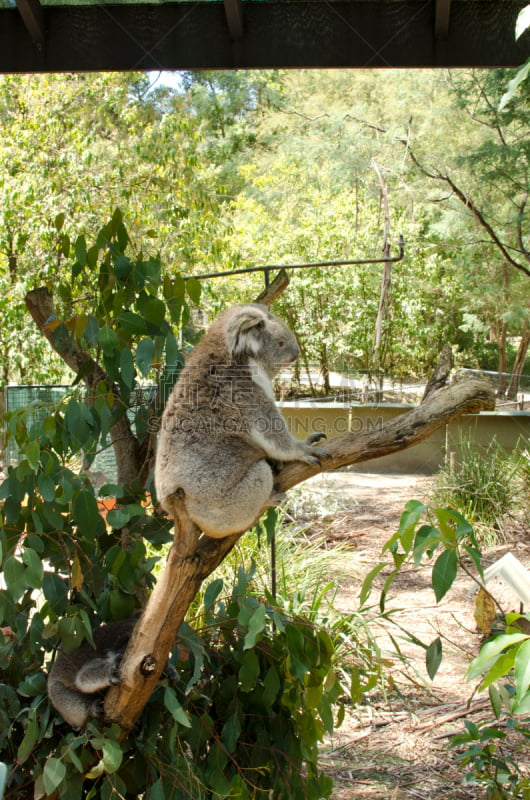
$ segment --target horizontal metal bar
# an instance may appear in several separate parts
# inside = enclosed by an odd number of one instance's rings
[[[266,273],[273,271],[316,268],[321,267],[357,265],[400,262],[404,257],[405,245],[403,236],[400,236],[399,245],[399,256],[388,258],[349,260],[334,260],[296,264],[283,264],[263,265],[245,268],[240,268],[219,272],[185,276],[185,279],[194,278],[197,280],[203,280],[257,272],[262,272]]]

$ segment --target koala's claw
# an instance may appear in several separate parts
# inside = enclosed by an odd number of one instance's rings
[[[312,446],[310,450],[306,456],[303,460],[307,463],[311,465],[321,465],[323,461],[331,458],[330,453],[323,448],[316,446]]]
[[[278,492],[274,491],[271,495],[268,502],[269,503],[268,507],[275,507],[280,505],[287,499],[287,495],[282,492]]]
[[[327,435],[323,432],[316,432],[314,433],[309,435],[306,440],[306,444],[311,445],[313,445],[322,440],[327,438]]]
[[[112,673],[109,678],[109,685],[117,685],[121,684],[122,681],[119,672],[115,671],[117,672]]]

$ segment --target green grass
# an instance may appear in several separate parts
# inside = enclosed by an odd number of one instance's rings
[[[454,465],[447,465],[439,471],[434,493],[434,504],[440,506],[450,506],[460,512],[474,527],[481,541],[486,544],[493,544],[504,537],[506,523],[519,507],[524,479],[524,460],[519,449],[508,454],[494,438],[487,447],[479,447],[470,441],[463,441],[459,447],[458,459]],[[527,469],[530,476],[530,463],[527,458]]]

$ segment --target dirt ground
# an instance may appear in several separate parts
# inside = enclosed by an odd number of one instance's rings
[[[433,682],[428,678],[425,666],[425,652],[421,647],[400,643],[413,665],[405,674],[400,661],[389,653],[389,667],[396,687],[386,695],[376,694],[362,708],[348,709],[345,721],[322,750],[322,767],[334,778],[333,800],[467,800],[484,797],[483,789],[475,785],[464,785],[453,752],[448,745],[451,736],[464,731],[463,718],[467,717],[475,722],[492,717],[486,694],[477,695],[470,700],[473,686],[465,682],[465,673],[470,660],[478,651],[481,640],[473,615],[477,586],[463,573],[440,604],[436,605],[430,582],[430,567],[406,568],[393,585],[390,606],[399,610],[396,617],[400,624],[428,645],[440,634],[443,640],[444,659]],[[423,476],[334,473],[316,477],[311,484],[311,494],[335,506],[332,514],[314,521],[315,529],[326,532],[328,547],[347,540],[348,546],[345,556],[341,551],[341,563],[345,576],[341,581],[338,605],[345,613],[357,610],[359,593],[363,578],[380,559],[381,547],[397,528],[405,504],[410,498],[430,502],[432,491],[432,480]],[[519,530],[488,552],[485,567],[510,550],[526,566],[530,567],[530,541],[527,531]],[[519,600],[496,578],[488,587],[501,602],[504,611],[520,609]],[[390,642],[382,630],[379,645],[387,651]],[[383,578],[375,587],[373,601],[378,600]]]

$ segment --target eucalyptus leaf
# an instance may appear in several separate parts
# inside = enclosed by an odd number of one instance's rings
[[[60,786],[66,775],[66,766],[62,760],[53,756],[51,756],[46,759],[43,772],[43,777],[44,787],[48,795],[52,795]]]
[[[442,660],[442,656],[443,652],[441,639],[438,636],[428,647],[426,651],[426,666],[429,677],[433,680],[438,670]]]
[[[154,341],[150,337],[145,337],[139,342],[136,353],[136,363],[142,375],[146,377],[151,369],[153,364],[155,349]]]
[[[259,636],[265,627],[266,622],[265,605],[260,604],[253,613],[248,622],[248,630],[244,640],[243,650],[246,650],[254,647]]]
[[[451,548],[441,553],[434,564],[432,572],[432,584],[437,603],[441,600],[449,590],[453,584],[457,574],[458,568],[457,552]]]

